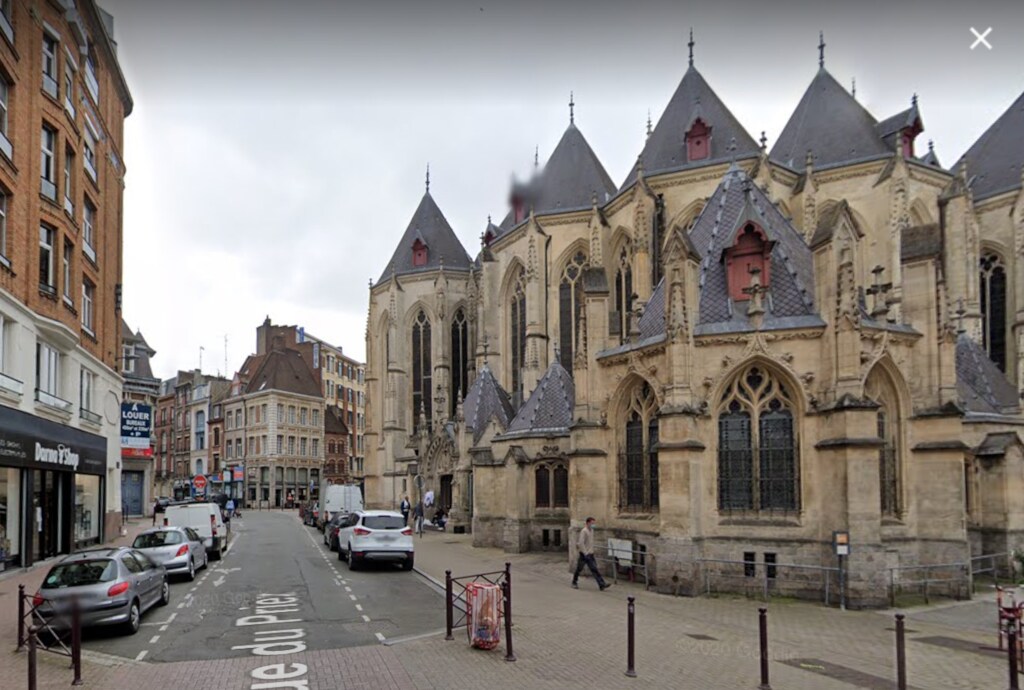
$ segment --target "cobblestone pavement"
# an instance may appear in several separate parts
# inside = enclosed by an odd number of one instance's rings
[[[444,641],[442,614],[437,633],[383,644],[265,658],[267,664],[303,664],[308,670],[306,688],[497,688],[642,687],[705,689],[758,687],[757,602],[739,598],[681,598],[645,592],[642,585],[621,583],[601,593],[590,579],[581,579],[579,590],[571,590],[565,554],[505,554],[495,549],[472,549],[467,536],[430,533],[417,542],[417,567],[425,574],[443,582],[445,568],[457,575],[501,569],[506,561],[512,562],[515,663],[504,662],[504,646],[489,652],[469,648],[464,630],[457,630],[454,641]],[[844,612],[811,604],[772,600],[769,608],[772,687],[776,690],[843,690],[894,687],[892,612]],[[984,602],[913,610],[908,617],[908,675],[911,687],[926,690],[972,688],[988,690],[1007,687],[1005,659],[978,649],[994,642],[994,635],[983,629]],[[144,686],[148,690],[188,687],[253,688],[254,658],[158,663],[138,662],[88,653],[84,669],[85,687],[112,689]],[[19,577],[0,580],[0,678],[25,678],[25,654],[15,654],[14,594]],[[625,678],[626,596],[636,596],[637,636],[636,679]],[[40,658],[40,688],[67,687],[72,677],[63,660],[43,654]]]

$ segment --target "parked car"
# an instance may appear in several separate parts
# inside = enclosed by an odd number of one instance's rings
[[[348,516],[341,514],[336,514],[325,527],[324,532],[324,543],[329,546],[330,551],[337,551],[338,545],[337,536],[341,525]]]
[[[214,560],[219,560],[227,544],[228,534],[222,515],[220,507],[215,503],[205,502],[168,506],[163,522],[165,527],[172,526],[191,527],[202,538],[207,554],[212,555]]]
[[[162,513],[166,510],[167,506],[171,503],[172,499],[166,496],[161,496],[156,499],[155,512]]]
[[[71,600],[76,598],[81,608],[82,627],[118,625],[128,634],[135,634],[140,627],[142,614],[152,607],[166,605],[170,600],[170,589],[166,569],[137,550],[120,547],[92,549],[69,555],[51,568],[32,600],[38,614],[57,630],[69,627]]]
[[[208,556],[202,537],[191,527],[168,527],[149,528],[138,535],[131,547],[143,553],[156,563],[163,565],[169,574],[185,574],[191,582],[194,578],[197,570],[208,566]]]
[[[414,545],[412,533],[401,513],[390,511],[364,511],[360,510],[348,515],[342,522],[337,536],[339,560],[348,560],[349,570],[357,570],[368,560],[400,562],[404,570],[412,570],[414,563]]]

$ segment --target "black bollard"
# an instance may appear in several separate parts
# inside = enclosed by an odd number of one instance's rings
[[[25,638],[25,586],[22,584],[18,584],[18,621],[17,644],[17,651],[20,651],[24,646],[26,641]]]
[[[1008,649],[1007,649],[1009,665],[1009,690],[1019,690],[1018,671],[1018,646],[1017,633],[1015,621],[1009,621],[1007,633]]]
[[[759,686],[759,690],[772,690],[769,682],[768,651],[767,616],[767,608],[759,608],[759,631],[760,653],[760,668],[761,682]]]
[[[896,622],[895,626],[896,636],[896,656],[897,678],[897,690],[907,690],[906,665],[905,642],[905,626],[903,614],[896,614],[895,618]]]
[[[453,586],[451,572],[450,570],[445,570],[445,596],[446,618],[446,635],[445,640],[453,640]]]
[[[511,624],[511,614],[510,585],[506,581],[503,586],[504,613],[505,623],[506,645],[506,652],[505,661],[510,662],[517,661],[513,649],[512,631]]]
[[[74,671],[74,679],[72,685],[82,685],[81,668],[81,612],[78,599],[76,597],[72,599],[71,625],[72,623],[72,663]]]
[[[35,630],[34,627],[29,629],[28,634],[28,690],[36,690],[37,686],[36,677],[36,641]]]
[[[627,614],[627,668],[625,675],[629,677],[636,677],[635,666],[635,597],[628,597]]]
[[[511,612],[511,566],[510,562],[505,562],[505,580],[508,584],[508,591],[507,595],[509,600],[509,615]],[[509,623],[511,626],[511,617],[509,617]]]

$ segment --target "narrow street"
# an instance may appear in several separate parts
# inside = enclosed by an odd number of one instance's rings
[[[83,649],[138,661],[161,662],[224,659],[251,656],[262,635],[285,629],[304,643],[306,652],[378,644],[384,640],[436,631],[444,627],[442,597],[418,575],[385,564],[354,572],[323,544],[321,532],[301,524],[294,512],[249,512],[232,523],[234,541],[222,561],[213,561],[190,583],[184,578],[172,578],[171,604],[151,610],[144,616],[141,631],[132,637],[109,632],[87,633]]]

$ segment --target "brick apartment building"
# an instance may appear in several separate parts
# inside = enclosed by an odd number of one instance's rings
[[[33,562],[100,541],[120,524],[122,515],[120,458],[121,340],[122,196],[124,184],[123,123],[134,105],[115,53],[113,18],[90,0],[75,3],[0,3],[0,353],[0,442],[5,450],[0,461],[0,569]]]

